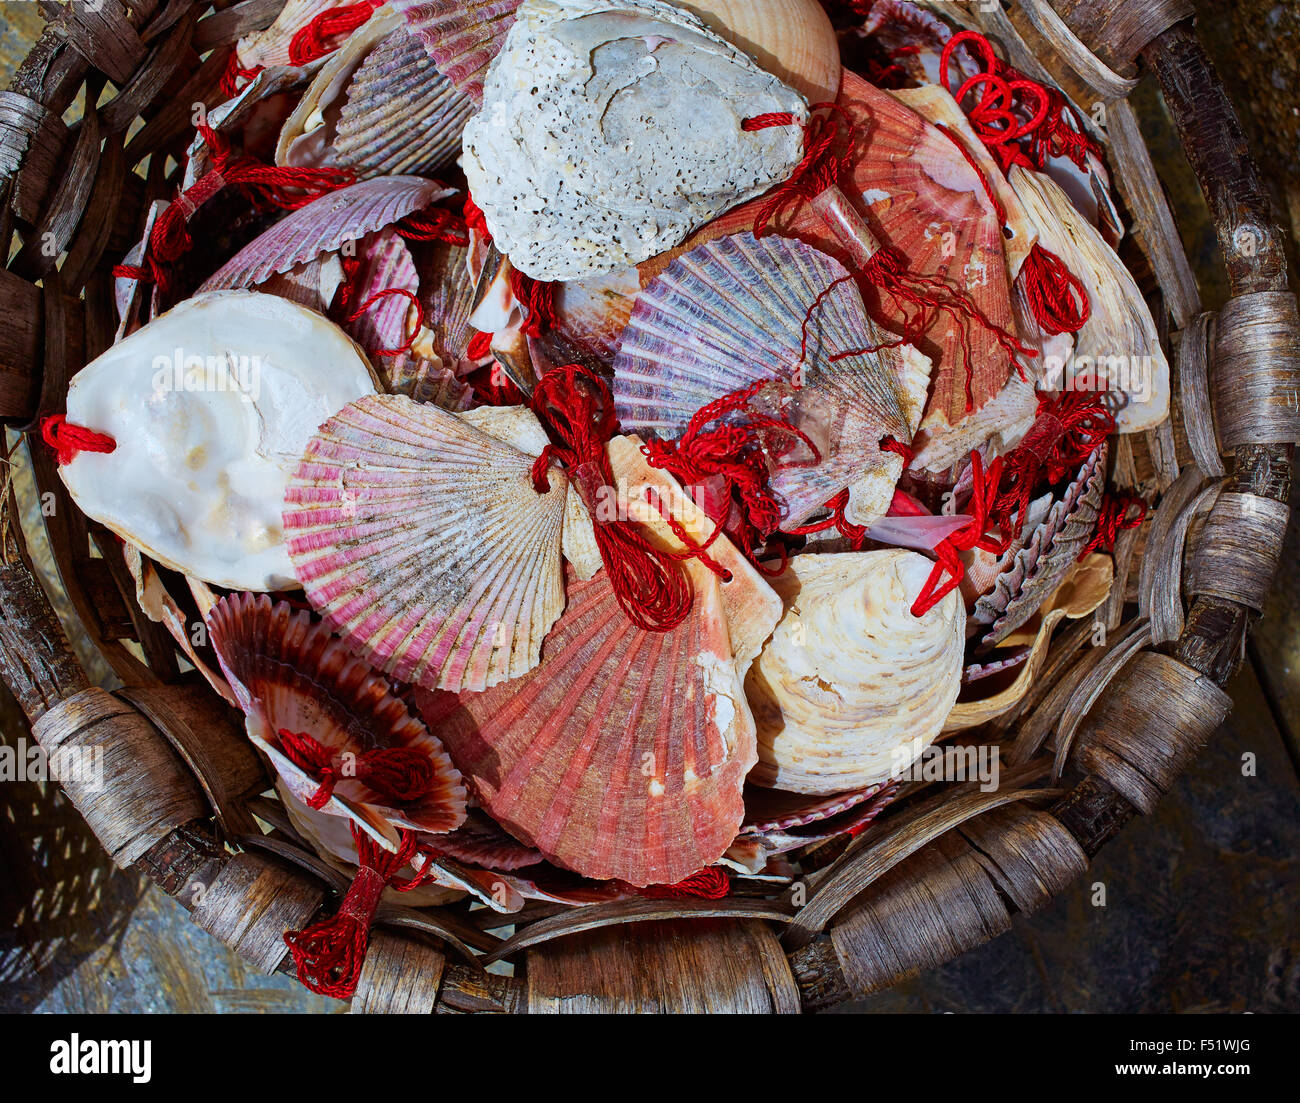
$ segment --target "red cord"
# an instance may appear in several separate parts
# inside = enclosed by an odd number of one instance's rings
[[[353,823],[351,829],[358,856],[358,870],[336,913],[300,931],[289,931],[283,936],[295,963],[299,980],[315,993],[339,999],[349,999],[354,995],[368,945],[370,928],[384,890],[390,886],[400,892],[410,891],[426,881],[432,872],[432,856],[415,877],[403,880],[397,877],[398,872],[420,854],[414,833],[403,829],[396,853],[385,850]]]
[[[289,44],[289,56],[292,66],[303,66],[338,49],[350,34],[366,23],[379,3],[369,0],[328,9],[320,13],[295,33]]]
[[[237,50],[233,50],[219,83],[219,87],[223,95],[227,99],[235,98],[242,90],[237,82],[242,79],[252,81],[265,67],[258,65],[247,69],[240,66]]]
[[[401,355],[411,349],[425,322],[424,309],[417,295],[407,289],[399,288],[386,288],[375,293],[363,304],[346,317],[348,322],[356,321],[375,303],[394,295],[405,297],[416,309],[416,318],[409,337],[398,348],[390,349],[367,350],[371,355],[381,357],[392,357]]]
[[[65,414],[44,417],[40,424],[42,438],[56,453],[57,462],[61,465],[69,463],[81,452],[109,454],[116,450],[117,443],[113,437],[67,422]]]
[[[556,294],[559,286],[553,282],[537,280],[512,267],[510,274],[510,282],[512,293],[517,301],[525,308],[526,316],[522,331],[529,336],[539,337],[555,326],[557,318]]]
[[[494,334],[487,332],[476,332],[469,342],[465,353],[466,359],[474,361],[484,359],[491,354],[491,346]]]
[[[1107,493],[1099,509],[1095,531],[1090,543],[1079,553],[1078,560],[1082,560],[1095,551],[1113,552],[1120,531],[1136,528],[1144,522],[1148,511],[1147,503],[1137,495]],[[1136,514],[1130,515],[1130,509],[1137,508]]]
[[[488,229],[485,216],[482,211],[473,200],[472,195],[467,193],[464,208],[464,219],[468,228],[477,233],[489,244],[492,240],[492,235]]]
[[[438,242],[463,247],[469,244],[467,229],[463,222],[452,212],[443,208],[431,208],[424,211],[413,212],[400,220],[394,227],[397,233],[406,240],[428,242]]]

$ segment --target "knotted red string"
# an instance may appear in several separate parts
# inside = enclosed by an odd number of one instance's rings
[[[642,535],[633,519],[608,515],[615,480],[605,445],[617,431],[612,396],[601,378],[585,367],[571,364],[548,371],[535,387],[530,406],[546,428],[551,441],[533,465],[533,484],[540,494],[549,490],[548,467],[553,460],[561,462],[591,515],[596,542],[617,601],[633,624],[645,631],[666,632],[680,625],[689,613],[693,598],[689,579],[681,568],[682,559],[696,557],[720,571],[698,547],[692,547],[681,530],[677,535],[688,544],[687,552],[671,553],[656,548]]]
[[[946,538],[935,548],[936,564],[912,609],[913,615],[922,616],[960,583],[965,571],[959,553],[979,548],[998,555],[1005,552],[1023,528],[1032,496],[1041,486],[1053,484],[1072,474],[1115,429],[1114,417],[1102,406],[1099,392],[1074,391],[1055,396],[1040,396],[1036,422],[1017,447],[993,462],[985,473],[979,452],[971,452],[973,491],[965,511],[973,518],[967,526]]]
[[[1147,503],[1136,495],[1108,493],[1104,497],[1098,513],[1096,528],[1089,544],[1080,552],[1078,559],[1082,560],[1095,551],[1113,552],[1120,532],[1138,527],[1144,522],[1148,511]],[[1138,512],[1130,513],[1135,507]]]
[[[436,781],[436,773],[432,761],[417,749],[408,747],[377,748],[355,753],[353,777],[371,789],[380,799],[398,805],[411,804],[429,795]],[[335,762],[343,753],[320,742],[308,733],[279,729],[281,748],[293,763],[319,781],[319,787],[307,802],[312,809],[320,809],[329,801],[339,781],[348,777]]]
[[[390,886],[400,892],[410,891],[426,881],[432,872],[432,860],[427,860],[415,877],[399,880],[397,873],[418,856],[415,834],[402,830],[396,853],[385,850],[353,823],[351,829],[358,856],[358,870],[336,914],[299,931],[287,931],[283,937],[293,957],[299,980],[313,992],[338,999],[349,999],[354,995],[368,945],[370,928],[384,890]]]
[[[41,420],[40,427],[43,440],[56,454],[57,462],[61,465],[70,463],[81,451],[108,454],[115,450],[117,443],[113,437],[66,421],[66,414],[46,416]]]
[[[711,866],[699,871],[672,885],[655,885],[633,890],[640,896],[655,899],[674,899],[697,898],[716,900],[724,898],[730,893],[730,880],[728,874],[721,867]]]
[[[466,376],[465,380],[470,386],[476,399],[480,404],[490,406],[516,406],[525,404],[527,400],[495,359],[489,363],[473,371]],[[484,334],[488,339],[490,344],[491,334]]]
[[[363,0],[359,3],[332,8],[321,12],[296,32],[290,42],[289,51],[290,62],[295,66],[303,66],[336,50],[351,33],[366,23],[379,3],[371,0]]]
[[[961,105],[970,92],[979,89],[979,99],[967,113],[973,128],[1006,173],[1013,164],[1042,169],[1050,157],[1065,156],[1084,169],[1089,155],[1101,156],[1101,146],[1087,134],[1077,113],[1060,91],[1029,79],[999,59],[987,37],[974,31],[963,31],[951,37],[940,54],[940,81]],[[952,54],[964,43],[985,67],[954,90],[949,79]]]
[[[650,440],[641,448],[650,466],[670,472],[682,486],[691,487],[717,476],[723,482],[723,514],[712,518],[746,554],[752,556],[780,525],[782,516],[781,504],[768,484],[770,473],[760,433],[766,431],[793,436],[808,447],[816,461],[820,458],[818,449],[802,430],[779,418],[753,409],[750,402],[772,382],[764,379],[707,404],[694,414],[680,438],[675,441]]]

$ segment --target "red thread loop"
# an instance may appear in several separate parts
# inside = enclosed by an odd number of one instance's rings
[[[555,326],[557,317],[556,294],[558,285],[553,282],[537,280],[512,267],[510,274],[510,286],[515,299],[525,308],[526,316],[522,331],[530,336],[539,337]]]
[[[1095,532],[1089,544],[1080,552],[1078,559],[1082,560],[1095,551],[1113,553],[1118,536],[1121,531],[1139,527],[1145,520],[1148,510],[1147,503],[1139,496],[1128,494],[1114,494],[1107,492],[1104,497],[1098,514]],[[1130,511],[1135,508],[1137,513],[1130,515]]]
[[[699,898],[713,900],[725,898],[730,892],[730,880],[728,874],[720,867],[712,866],[701,870],[672,885],[653,885],[637,890],[639,895],[650,898],[672,899]]]
[[[265,68],[259,65],[248,68],[244,68],[240,66],[237,50],[233,50],[219,83],[219,87],[225,99],[233,99],[243,90],[238,83],[241,79],[251,81]]]
[[[425,319],[424,309],[418,297],[411,291],[401,288],[386,288],[375,293],[363,304],[346,317],[348,322],[357,321],[373,304],[393,295],[405,297],[416,310],[416,318],[409,337],[401,345],[394,349],[367,350],[372,356],[387,357],[399,356],[411,349],[416,338],[424,327]]]
[[[547,468],[553,459],[561,462],[591,515],[596,541],[616,599],[631,622],[644,631],[667,632],[681,624],[689,613],[693,599],[692,588],[679,560],[693,554],[702,554],[699,548],[677,556],[654,547],[641,533],[635,522],[614,508],[613,474],[605,445],[617,430],[612,397],[603,380],[589,369],[573,363],[547,372],[535,387],[531,407],[546,428],[551,441],[533,466],[533,484],[540,494],[550,490]]]
[[[1058,256],[1035,243],[1022,268],[1023,287],[1032,312],[1039,326],[1045,334],[1077,333],[1088,320],[1091,313],[1090,299],[1082,280],[1072,272]]]
[[[66,415],[61,414],[44,417],[40,424],[42,438],[56,453],[57,462],[61,465],[69,463],[81,452],[111,454],[118,444],[113,437],[66,421]]]
[[[354,995],[367,948],[370,928],[384,890],[390,886],[400,892],[410,891],[427,880],[432,871],[432,857],[414,878],[398,879],[397,873],[418,855],[415,834],[403,829],[396,852],[386,851],[353,823],[351,829],[358,856],[358,870],[336,914],[299,931],[287,931],[283,937],[293,957],[299,980],[313,992],[338,999],[349,999]]]
[[[289,51],[290,62],[295,66],[303,66],[336,50],[351,33],[366,23],[379,3],[363,0],[362,2],[328,9],[320,13],[296,32],[290,42]]]
[[[396,747],[392,748],[375,748],[355,754],[353,777],[369,788],[382,800],[398,805],[407,805],[421,800],[431,792],[436,780],[434,767],[426,755],[413,748]],[[336,750],[324,744],[308,733],[279,729],[281,748],[291,761],[318,781],[320,786],[307,801],[308,806],[318,810],[328,803],[339,781],[348,776],[335,766]]]
[[[1081,168],[1085,168],[1088,155],[1101,156],[1101,146],[1086,133],[1081,118],[1060,91],[1031,80],[1000,60],[986,36],[970,30],[953,35],[942,51],[940,62],[940,83],[952,92],[954,99],[961,105],[970,93],[978,90],[978,100],[967,113],[973,129],[1006,173],[1013,164],[1042,169],[1049,157],[1067,157]],[[965,80],[954,90],[949,79],[952,54],[964,43],[983,65],[984,70]]]

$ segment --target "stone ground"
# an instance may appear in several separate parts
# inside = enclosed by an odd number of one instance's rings
[[[1236,704],[1230,719],[1152,817],[1133,822],[1097,859],[1086,877],[1032,919],[1017,918],[1010,933],[948,965],[853,1005],[855,1011],[1101,1012],[1300,1011],[1300,747],[1300,574],[1285,571],[1251,646],[1250,661],[1229,688]],[[58,793],[34,782],[0,785],[0,1010],[60,1012],[338,1012],[344,1006],[312,995],[287,978],[262,976],[190,924],[183,909],[137,877],[114,871],[83,824]],[[1283,220],[1300,240],[1300,4],[1252,0],[1198,0],[1202,32],[1251,132],[1257,156],[1273,186]],[[1218,307],[1225,293],[1202,203],[1153,92],[1140,100],[1161,171],[1183,219],[1185,241],[1198,267],[1207,306]],[[0,1],[0,80],[10,73],[42,24],[35,4]],[[0,736],[11,743],[25,735],[15,704],[0,694]],[[1286,564],[1300,560],[1300,537],[1293,527]],[[1242,769],[1247,754],[1254,758],[1254,774]]]

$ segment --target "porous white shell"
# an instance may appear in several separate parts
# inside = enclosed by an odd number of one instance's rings
[[[466,124],[463,161],[470,188],[495,240],[522,272],[541,280],[579,279],[636,263],[679,243],[696,227],[786,178],[802,156],[802,130],[794,125],[744,132],[741,120],[761,114],[788,111],[801,123],[808,117],[805,100],[705,26],[698,18],[659,0],[525,0],[486,81],[483,110]]]
[[[165,565],[213,584],[255,591],[297,588],[280,526],[282,501],[288,479],[316,428],[348,402],[375,392],[375,380],[363,354],[341,330],[320,315],[279,297],[244,291],[217,291],[189,299],[110,348],[74,377],[68,392],[68,421],[114,437],[118,447],[110,454],[83,452],[59,470],[78,507]]]
[[[961,687],[965,617],[959,594],[951,592],[922,617],[914,617],[910,610],[933,565],[918,553],[894,549],[849,554],[796,556],[774,585],[786,603],[786,613],[746,679],[746,693],[757,725],[760,761],[749,779],[762,785],[804,793],[832,793],[867,787],[899,774],[937,737]]]

